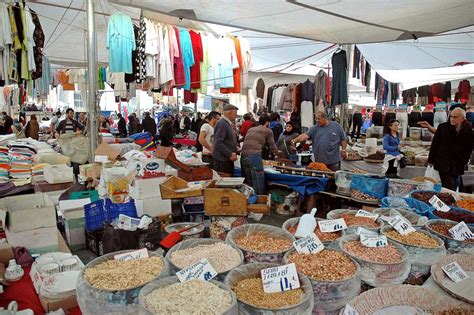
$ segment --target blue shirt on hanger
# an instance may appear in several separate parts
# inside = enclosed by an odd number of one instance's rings
[[[111,72],[120,72],[131,73],[133,72],[132,63],[132,51],[136,49],[135,40],[132,21],[130,17],[120,12],[114,14],[111,16],[108,24],[107,41],[107,46],[109,54],[109,68]]]
[[[183,28],[179,28],[179,36],[181,48],[181,54],[182,52],[185,74],[185,80],[186,82],[184,86],[183,86],[185,90],[190,90],[190,69],[194,64],[194,57],[192,43],[190,35],[187,29]]]

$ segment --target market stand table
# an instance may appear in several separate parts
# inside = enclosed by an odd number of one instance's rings
[[[197,143],[195,139],[183,138],[175,138],[171,140],[172,143],[177,144],[184,146],[192,147],[196,146],[196,142]]]

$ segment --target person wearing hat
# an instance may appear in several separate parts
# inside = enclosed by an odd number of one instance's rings
[[[238,107],[227,103],[223,108],[223,115],[216,125],[214,131],[214,144],[212,147],[212,156],[214,160],[214,169],[215,171],[228,174],[232,177],[234,170],[234,163],[237,159],[237,135],[232,126],[237,116]]]

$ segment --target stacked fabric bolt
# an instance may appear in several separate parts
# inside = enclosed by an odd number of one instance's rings
[[[134,139],[134,142],[138,145],[144,150],[151,150],[155,148],[155,145],[154,140],[151,134],[144,132],[146,133],[139,133],[128,136],[133,139]]]
[[[9,171],[11,167],[11,161],[9,156],[8,155],[8,148],[3,146],[0,146],[0,183],[5,183],[9,182]]]
[[[43,170],[45,166],[49,166],[51,164],[45,163],[40,163],[35,165],[31,167],[32,175],[32,182],[35,183],[36,183],[40,181],[44,181],[44,170]]]

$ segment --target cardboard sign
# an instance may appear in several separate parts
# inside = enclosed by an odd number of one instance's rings
[[[339,218],[339,219],[328,220],[324,220],[318,221],[319,227],[321,232],[334,232],[342,230],[347,229],[347,224],[346,224],[344,219],[343,218]]]
[[[177,272],[176,274],[179,279],[181,283],[194,279],[208,281],[214,278],[218,274],[206,258],[192,265]]]
[[[358,210],[355,216],[358,217],[364,217],[372,219],[375,221],[379,216],[380,215],[376,214],[363,210]]]
[[[296,265],[293,263],[286,265],[264,269],[261,270],[261,275],[264,293],[268,293],[283,292],[299,288],[300,286],[299,278],[296,269]]]
[[[311,234],[303,238],[297,240],[292,243],[294,247],[298,253],[306,254],[315,253],[322,251],[324,249],[324,245],[314,233],[311,233]]]
[[[474,235],[464,221],[463,221],[452,227],[449,231],[452,237],[457,240],[461,241],[465,241],[474,238]]]
[[[148,252],[149,251],[145,248],[142,249],[125,253],[116,255],[114,256],[114,260],[120,260],[125,261],[133,259],[138,259],[147,258],[149,257]]]
[[[408,234],[416,231],[412,226],[408,220],[407,220],[403,217],[399,215],[397,215],[391,219],[388,223],[393,227],[402,235],[406,235]]]
[[[386,236],[382,235],[369,235],[363,234],[360,236],[360,240],[363,245],[367,247],[383,247],[389,244]]]
[[[450,207],[448,206],[443,202],[435,195],[433,195],[428,202],[436,208],[436,210],[443,212],[447,212],[450,211]]]
[[[446,265],[442,267],[442,269],[451,280],[457,283],[469,278],[471,278],[469,276],[461,267],[457,262],[453,262],[451,263]]]

